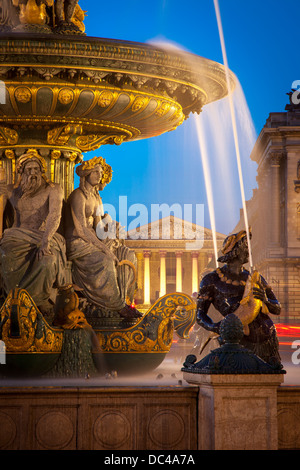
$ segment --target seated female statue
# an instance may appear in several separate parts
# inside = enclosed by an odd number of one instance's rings
[[[109,215],[103,213],[102,200],[99,193],[111,178],[111,168],[102,157],[96,157],[84,162],[76,168],[76,172],[80,178],[80,186],[72,192],[67,201],[66,225],[65,234],[67,246],[67,257],[72,263],[73,282],[80,287],[85,298],[92,304],[103,309],[118,312],[121,317],[128,318],[140,317],[143,315],[130,305],[133,298],[135,287],[135,280],[136,260],[134,252],[124,245],[120,239],[107,237],[100,239],[96,234],[105,231],[96,229],[112,220]]]

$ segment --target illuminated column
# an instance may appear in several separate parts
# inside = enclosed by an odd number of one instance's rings
[[[180,252],[176,252],[176,292],[181,292],[182,290],[182,253]]]
[[[160,297],[166,294],[166,252],[161,251],[160,254]]]
[[[142,302],[143,292],[143,271],[144,259],[143,254],[142,252],[138,252],[136,253],[137,263],[137,296],[140,302]]]
[[[144,304],[150,305],[150,252],[148,251],[144,251],[144,299]]]
[[[208,254],[207,259],[208,259],[207,264],[208,265],[211,261],[213,257],[213,255],[212,254]]]
[[[199,287],[198,282],[198,252],[193,252],[191,253],[192,261],[192,293],[197,292],[198,292]]]
[[[272,187],[270,195],[271,199],[270,207],[272,212],[271,231],[272,241],[275,245],[280,243],[280,180],[280,163],[282,156],[282,152],[272,152],[270,155],[271,160],[272,176]]]

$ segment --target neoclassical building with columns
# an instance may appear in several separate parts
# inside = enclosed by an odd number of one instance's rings
[[[135,251],[137,259],[137,288],[134,302],[138,305],[147,307],[163,295],[175,292],[183,292],[189,295],[198,292],[200,279],[214,255],[213,239],[211,230],[170,215],[156,221],[140,227],[138,231],[128,232],[126,245]],[[218,251],[222,246],[225,235],[216,233]]]

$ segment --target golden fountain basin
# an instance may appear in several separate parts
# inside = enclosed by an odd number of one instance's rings
[[[123,328],[109,327],[85,329],[89,344],[90,356],[99,375],[115,370],[119,374],[144,373],[155,369],[164,359],[171,347],[174,334],[183,339],[187,339],[196,319],[196,305],[190,296],[180,293],[166,294],[156,301],[143,316],[130,326]],[[83,329],[69,329],[53,327],[47,321],[39,310],[26,290],[15,287],[8,295],[0,311],[0,337],[5,346],[5,363],[0,365],[0,377],[36,377],[45,376],[49,373],[66,375],[70,373],[77,373],[77,363],[79,351],[72,357],[66,357],[64,344],[69,344],[77,340]],[[55,370],[57,363],[61,360],[61,365]],[[69,363],[66,369],[66,358]]]
[[[0,105],[2,131],[0,142],[2,147],[15,149],[24,145],[33,147],[50,146],[79,153],[94,150],[104,143],[116,143],[151,137],[176,129],[191,112],[199,113],[204,105],[227,96],[227,87],[224,67],[216,62],[186,52],[176,51],[167,51],[155,46],[129,42],[88,37],[49,35],[41,35],[9,33],[0,35],[0,78],[6,85],[6,103]]]

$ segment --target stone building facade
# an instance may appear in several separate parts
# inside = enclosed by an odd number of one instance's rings
[[[189,295],[198,292],[200,280],[208,265],[214,258],[214,250],[213,239],[211,230],[182,220],[171,215],[170,216],[140,227],[138,238],[133,239],[131,236],[137,237],[136,232],[132,233],[128,232],[128,237],[125,244],[135,251],[138,263],[137,274],[137,289],[134,302],[141,307],[151,305],[161,296],[175,292],[183,292]],[[216,233],[218,250],[222,247],[225,235]]]
[[[286,106],[286,112],[270,113],[265,125],[261,131],[251,154],[251,159],[258,163],[257,178],[258,188],[254,190],[252,199],[247,202],[247,211],[249,224],[252,228],[252,253],[254,267],[259,270],[271,286],[282,305],[282,313],[279,321],[300,321],[300,108],[291,104]],[[244,228],[244,218],[241,212],[241,219],[234,231]]]

